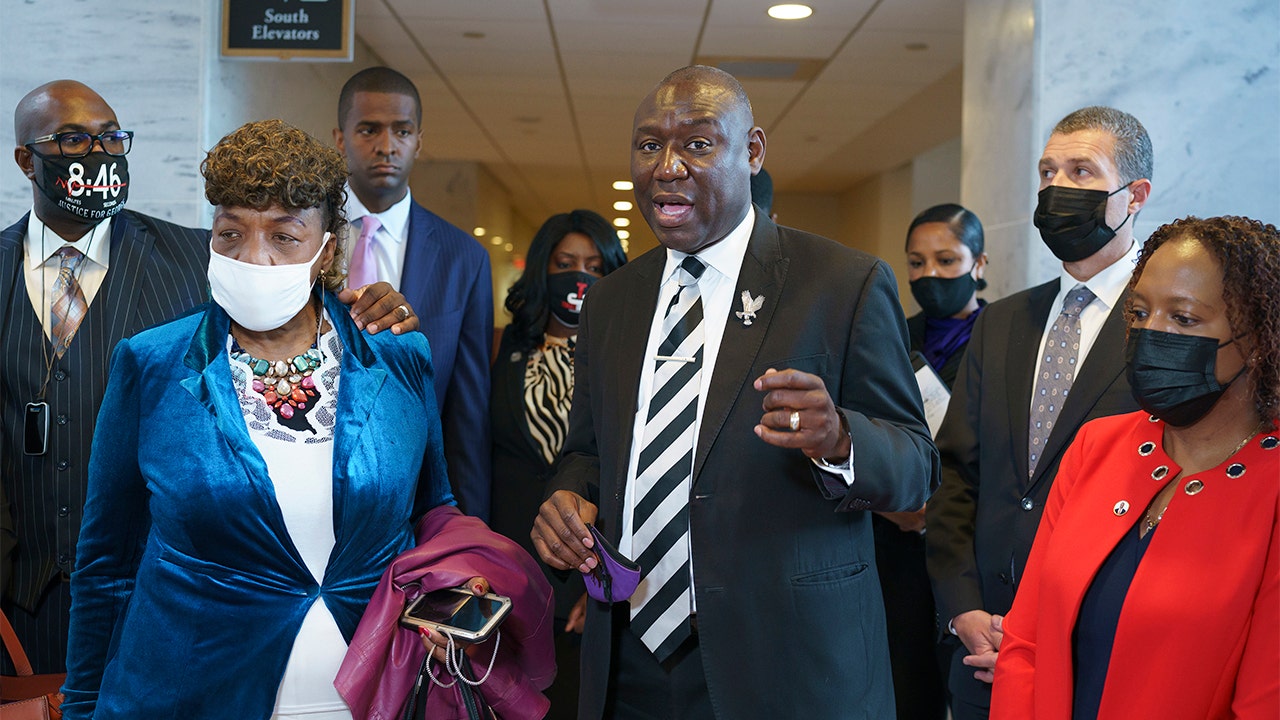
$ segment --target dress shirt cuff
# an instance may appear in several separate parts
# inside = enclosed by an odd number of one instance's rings
[[[817,475],[819,487],[826,499],[839,499],[846,496],[854,481],[853,458],[854,453],[850,431],[846,427],[844,431],[850,438],[850,455],[843,463],[837,464],[830,463],[822,458],[811,458],[814,465],[821,471]],[[842,415],[840,424],[845,425]]]

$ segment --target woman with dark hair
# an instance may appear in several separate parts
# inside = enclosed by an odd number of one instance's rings
[[[1083,426],[1066,452],[1053,485],[1014,603],[1001,625],[1004,634],[995,671],[990,717],[996,720],[1142,718],[1280,718],[1280,272],[1280,230],[1242,217],[1186,218],[1158,228],[1146,242],[1129,286],[1127,376],[1141,412],[1097,419]]]
[[[509,291],[504,305],[514,319],[503,331],[492,375],[491,414],[494,482],[491,526],[534,553],[529,531],[543,498],[545,483],[566,436],[573,389],[573,353],[583,296],[594,282],[627,262],[616,232],[606,219],[588,209],[553,215],[541,227],[531,242],[524,273]],[[547,693],[552,702],[550,718],[576,718],[578,678],[578,642],[582,630],[584,589],[579,572],[563,576],[546,571],[555,593],[557,678]]]
[[[911,293],[923,311],[907,319],[912,350],[921,352],[949,389],[954,382],[960,361],[977,318],[985,302],[977,297],[977,292],[987,287],[983,277],[988,260],[984,250],[984,232],[978,216],[957,204],[943,204],[928,208],[916,216],[909,227],[906,245]]]
[[[432,509],[456,513],[448,484],[429,348],[422,334],[362,334],[334,293],[341,286],[346,166],[338,152],[279,120],[248,123],[218,142],[201,165],[206,195],[214,209],[208,276],[213,302],[123,341],[116,347],[94,441],[73,594],[64,718],[250,718],[306,716],[310,720],[350,719],[352,713],[332,683],[379,577],[395,556],[415,545],[414,526]],[[438,633],[423,642],[448,645]]]
[[[906,245],[911,293],[923,310],[907,319],[913,358],[918,352],[950,389],[975,322],[985,302],[977,298],[977,292],[986,286],[983,276],[987,262],[982,225],[976,215],[958,204],[942,204],[925,209],[909,224]],[[946,716],[946,660],[951,654],[939,645],[933,597],[925,565],[923,508],[916,512],[878,513],[873,518],[877,563],[885,603],[898,717],[902,720],[940,720]]]

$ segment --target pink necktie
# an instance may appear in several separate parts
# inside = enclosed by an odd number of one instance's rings
[[[374,237],[376,232],[381,225],[380,221],[373,215],[365,215],[361,221],[361,232],[353,251],[350,263],[347,287],[352,288],[359,288],[377,281],[377,266],[374,253],[375,243]]]

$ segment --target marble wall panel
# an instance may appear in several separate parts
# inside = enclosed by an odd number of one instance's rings
[[[122,126],[137,133],[129,158],[131,182],[128,207],[181,223],[196,224],[204,203],[197,180],[203,109],[202,53],[207,52],[205,31],[214,3],[158,3],[147,0],[116,0],[112,2],[76,2],[72,0],[0,0],[3,40],[0,51],[0,147],[11,148],[15,143],[11,115],[19,100],[30,90],[48,81],[65,78],[80,80],[99,92],[114,109]],[[31,186],[7,153],[0,176],[0,222],[8,226],[32,207]]]

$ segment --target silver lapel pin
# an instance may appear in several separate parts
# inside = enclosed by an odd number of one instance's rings
[[[743,321],[743,326],[750,326],[756,317],[756,313],[762,306],[764,300],[764,296],[760,296],[753,299],[749,291],[745,289],[741,295],[741,299],[743,310],[735,313],[736,316]]]

